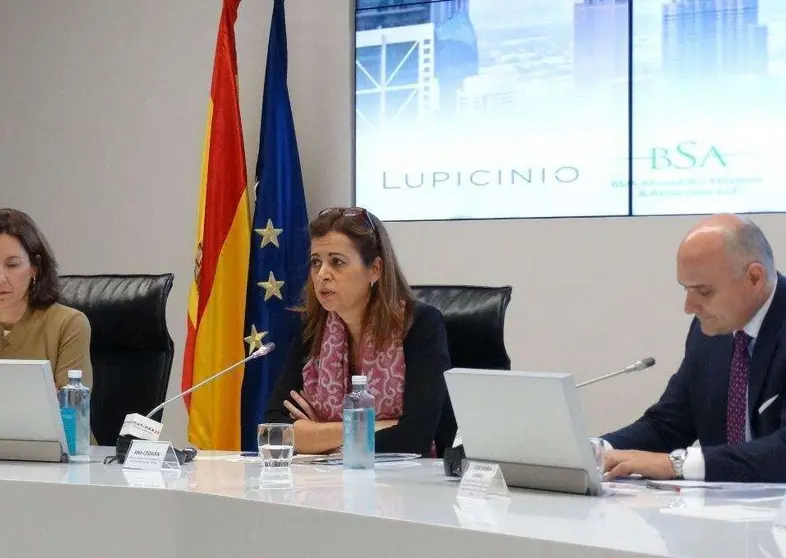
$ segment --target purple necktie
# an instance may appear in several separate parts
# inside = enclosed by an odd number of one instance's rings
[[[728,444],[745,443],[745,431],[747,407],[747,393],[749,373],[749,359],[748,347],[751,337],[741,330],[734,333],[734,348],[729,379],[729,384],[727,408],[727,420],[726,427]]]

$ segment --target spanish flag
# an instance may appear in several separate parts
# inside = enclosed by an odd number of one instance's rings
[[[251,228],[249,201],[246,187],[247,175],[238,94],[238,74],[234,28],[240,0],[224,0],[218,32],[204,145],[198,216],[195,271],[189,299],[187,335],[182,376],[182,388],[186,390],[211,375],[244,358],[244,325]],[[197,390],[185,400],[189,417],[188,435],[190,443],[201,449],[238,450],[240,446],[240,402],[243,372],[236,370]]]

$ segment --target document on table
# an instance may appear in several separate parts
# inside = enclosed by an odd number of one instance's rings
[[[685,489],[695,489],[741,491],[774,490],[782,490],[786,491],[786,484],[780,483],[749,483],[727,482],[715,482],[680,480],[670,480],[666,481],[648,480],[645,485],[651,488],[677,491]]]
[[[293,456],[293,463],[302,464],[335,465],[342,465],[342,457],[340,453],[327,455],[314,455],[302,454]],[[422,457],[418,454],[414,453],[375,453],[375,463],[380,463],[406,461],[414,460]]]

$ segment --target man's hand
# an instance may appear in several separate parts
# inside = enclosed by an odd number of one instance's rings
[[[676,477],[669,455],[665,453],[656,453],[633,450],[615,450],[606,453],[604,457],[604,480],[609,480],[634,474],[638,474],[646,478],[658,480],[668,480]]]

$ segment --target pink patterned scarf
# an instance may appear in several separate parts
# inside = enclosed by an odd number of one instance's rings
[[[340,421],[342,417],[343,396],[351,389],[351,380],[349,368],[348,332],[344,322],[332,311],[327,317],[318,357],[309,359],[303,369],[303,386],[306,397],[321,421],[329,422]],[[403,410],[404,381],[406,370],[402,341],[398,340],[381,353],[375,350],[373,340],[367,335],[364,340],[361,358],[361,370],[355,373],[364,375],[368,377],[367,389],[375,397],[376,418],[380,420],[399,419]]]

